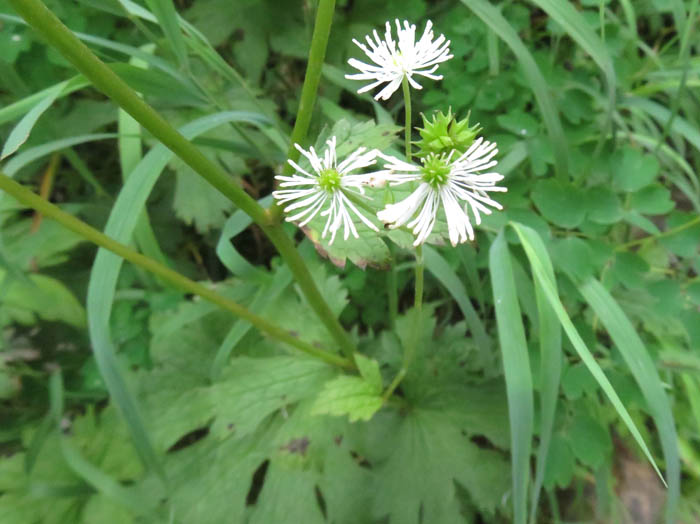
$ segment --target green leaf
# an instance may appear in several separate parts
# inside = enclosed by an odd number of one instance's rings
[[[671,192],[666,188],[659,184],[652,184],[634,193],[630,197],[630,206],[637,212],[650,215],[657,215],[666,214],[674,208],[675,204],[671,197]]]
[[[254,473],[266,458],[266,450],[260,441],[261,435],[252,435],[247,438],[236,439],[232,438],[221,440],[208,437],[177,452],[168,454],[165,464],[171,489],[173,508],[181,521],[202,524],[219,524],[223,522],[243,522],[246,514],[246,500]]]
[[[172,49],[180,65],[187,64],[187,50],[183,35],[178,20],[178,15],[172,0],[146,0],[146,3],[149,7],[151,11],[156,17],[166,37],[166,41]]]
[[[660,231],[654,222],[643,216],[637,212],[632,210],[624,211],[623,219],[630,224],[642,230],[651,235],[656,235],[660,234]]]
[[[144,464],[156,472],[163,472],[143,422],[137,402],[128,388],[118,363],[112,341],[109,320],[119,274],[124,260],[102,248],[97,254],[92,270],[88,288],[87,303],[90,336],[97,364],[113,401],[118,405],[130,429],[134,444]],[[147,199],[160,174],[174,154],[162,144],[156,146],[149,152],[132,172],[121,191],[113,207],[104,233],[119,241],[129,243]],[[181,134],[190,139],[227,122],[236,121],[245,121],[255,125],[263,125],[265,120],[256,114],[241,112],[226,112],[211,115],[190,123],[180,129]]]
[[[8,161],[3,170],[6,175],[12,177],[21,169],[34,161],[66,148],[76,145],[96,141],[116,138],[117,135],[110,133],[101,133],[97,134],[80,135],[48,142],[41,145],[29,148],[18,154]]]
[[[555,312],[563,328],[579,356],[599,384],[646,457],[662,480],[663,478],[644,440],[619,397],[573,324],[558,296],[556,283],[552,281],[547,268],[551,266],[546,250],[541,240],[535,231],[516,223],[511,223],[520,238],[532,268],[533,274],[540,283],[548,301]]]
[[[568,430],[569,442],[574,454],[581,462],[595,470],[603,465],[604,461],[608,458],[612,450],[612,442],[606,427],[605,427],[586,413],[579,413],[574,417],[572,425]]]
[[[571,3],[557,0],[532,0],[533,3],[541,8],[567,32],[591,57],[603,72],[606,81],[608,94],[608,104],[607,127],[612,123],[612,113],[615,108],[615,97],[617,86],[615,66],[603,40],[599,37],[583,17]]]
[[[635,253],[625,252],[620,252],[615,254],[615,262],[613,266],[613,274],[627,287],[632,289],[644,286],[644,276],[650,269],[648,264],[645,260]]]
[[[217,419],[209,430],[212,435],[223,437],[234,433],[239,438],[249,434],[271,413],[285,406],[316,395],[334,372],[329,366],[317,360],[300,357],[271,357],[254,359],[239,357],[221,374],[220,381],[211,387],[208,395],[215,408]]]
[[[531,196],[538,209],[544,217],[555,225],[569,229],[577,227],[583,221],[586,210],[586,201],[575,186],[553,179],[537,181]]]
[[[23,270],[39,269],[54,266],[66,262],[71,257],[71,250],[81,243],[85,242],[84,238],[69,230],[54,221],[44,220],[38,230],[32,231],[33,219],[27,219],[3,226],[4,253],[9,263]],[[71,206],[62,206],[63,210],[70,211]]]
[[[343,231],[338,232],[333,244],[329,244],[330,234],[323,238],[322,233],[327,217],[319,217],[321,213],[303,228],[303,232],[314,245],[318,253],[322,256],[329,259],[336,266],[344,268],[348,259],[358,267],[365,270],[368,266],[378,269],[384,269],[388,268],[391,258],[390,252],[386,244],[378,234],[359,221],[355,223],[359,238],[355,238],[350,234],[347,240],[343,238]],[[366,211],[360,211],[366,216]],[[380,227],[377,221],[376,226]]]
[[[696,257],[697,252],[697,248],[700,243],[700,221],[697,214],[693,213],[685,213],[676,211],[669,214],[666,218],[666,226],[667,230],[672,230],[685,226],[685,228],[676,233],[665,236],[659,239],[660,244],[673,253],[679,256],[690,258]],[[694,224],[690,224],[693,220]]]
[[[176,215],[187,224],[195,227],[199,233],[206,234],[211,228],[220,228],[225,222],[228,214],[233,208],[232,202],[225,196],[180,160],[176,159],[170,163],[176,172],[175,191],[173,205]]]
[[[551,96],[549,87],[534,59],[518,34],[503,16],[498,8],[485,0],[461,0],[464,4],[486,24],[509,46],[519,62],[535,96],[554,148],[556,171],[560,179],[566,179],[568,174],[567,170],[568,158],[568,147],[556,106]]]
[[[532,378],[526,339],[517,297],[510,256],[504,233],[501,232],[492,245],[489,254],[489,262],[500,345],[507,388],[511,431],[512,476],[513,490],[514,522],[524,524],[527,520],[527,497],[530,478],[530,467],[529,463],[532,443],[534,411]]]
[[[233,275],[238,276],[242,278],[265,282],[269,281],[269,275],[264,271],[247,261],[243,256],[238,253],[233,244],[233,238],[244,231],[252,223],[252,219],[248,215],[242,211],[237,211],[227,219],[222,229],[216,248],[216,253],[220,260]],[[267,207],[272,203],[272,196],[259,200],[260,205]]]
[[[66,96],[91,84],[82,75],[78,75],[70,79],[51,86],[19,100],[0,108],[0,125],[7,123],[25,114],[37,105],[56,89],[61,86],[60,93],[60,97]]]
[[[379,369],[379,365],[377,361],[366,357],[360,353],[355,353],[355,361],[361,376],[368,383],[372,386],[375,391],[382,392],[383,384],[382,377]]]
[[[544,485],[549,491],[557,486],[563,488],[567,487],[573,479],[575,466],[575,457],[570,447],[568,440],[559,434],[555,434],[552,439],[549,459],[547,462],[544,480]]]
[[[493,342],[487,334],[484,325],[474,309],[468,296],[464,285],[460,279],[444,258],[433,248],[426,245],[423,249],[423,254],[426,267],[440,282],[450,293],[457,303],[470,329],[471,334],[475,339],[480,347],[485,351],[492,347]]]
[[[257,507],[250,519],[250,524],[266,524],[276,522],[301,522],[311,524],[324,524],[326,521],[316,500],[315,491],[317,483],[317,475],[312,471],[297,471],[282,467],[273,467],[268,472],[269,477],[264,484]]]
[[[86,316],[85,310],[72,293],[62,282],[53,278],[39,274],[30,274],[27,279],[18,279],[8,275],[6,271],[0,268],[0,280],[3,284],[0,299],[4,308],[0,313],[0,318],[8,317],[24,324],[35,324],[37,317],[49,321],[60,321],[81,328],[85,326]]]
[[[619,222],[622,217],[622,206],[619,197],[611,190],[604,186],[596,186],[587,190],[585,194],[585,198],[587,217],[591,221],[601,224],[613,224]]]
[[[686,292],[691,301],[696,305],[700,306],[700,282],[697,282],[690,285],[686,288]]]
[[[555,418],[561,375],[561,370],[563,357],[561,329],[556,314],[548,302],[541,284],[536,281],[535,288],[539,332],[540,362],[540,443],[537,455],[535,482],[533,488],[530,521],[535,522],[538,507],[541,488],[544,482],[548,462],[552,460],[550,456],[550,448]],[[547,265],[545,269],[551,281],[556,281],[553,268]]]
[[[347,415],[352,423],[358,420],[370,420],[376,412],[380,410],[383,404],[381,382],[378,388],[375,380],[373,384],[363,377],[345,376],[340,376],[327,382],[313,405],[312,414],[327,414],[337,416]]]
[[[635,192],[651,184],[657,177],[659,170],[659,163],[655,156],[649,154],[645,154],[634,148],[627,146],[616,151],[610,158],[610,169],[612,176],[613,183],[617,189],[626,192]]]
[[[517,109],[502,115],[499,115],[496,119],[499,125],[506,130],[520,137],[533,137],[537,135],[539,126],[537,120],[529,114]]]
[[[612,338],[632,373],[648,404],[659,432],[666,465],[666,471],[669,487],[669,499],[667,503],[667,514],[672,520],[680,495],[680,464],[675,423],[670,404],[654,362],[639,336],[625,314],[606,289],[596,280],[591,278],[579,286],[579,290],[593,309]]]
[[[374,421],[383,422],[368,450],[370,462],[376,463],[374,513],[377,519],[389,514],[390,521],[405,524],[463,522],[455,488],[455,481],[464,487],[474,505],[484,514],[493,515],[508,490],[508,468],[506,460],[497,452],[479,447],[470,441],[448,415],[440,412],[414,408],[404,416],[394,413],[387,414],[386,418],[375,417]]]
[[[598,266],[594,252],[587,241],[574,237],[567,237],[552,244],[552,255],[557,267],[561,269],[567,274],[579,279],[582,279],[593,274],[598,268]]]
[[[292,276],[291,272],[287,266],[281,266],[277,271],[273,279],[260,287],[252,301],[248,307],[253,313],[260,314],[267,310],[272,303],[276,301],[292,282]],[[252,328],[251,324],[241,319],[237,319],[220,345],[212,362],[210,374],[212,378],[218,377],[224,365],[228,360],[238,344],[243,338]]]
[[[581,398],[583,394],[594,395],[598,389],[598,385],[594,378],[583,363],[577,363],[567,368],[562,378],[562,390],[568,399],[573,400]]]
[[[18,150],[28,139],[32,129],[43,113],[52,105],[62,92],[65,86],[61,84],[57,84],[49,89],[39,101],[15,126],[6,140],[0,155],[0,160],[3,160]]]

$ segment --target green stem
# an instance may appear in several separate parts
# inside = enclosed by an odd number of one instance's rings
[[[422,336],[422,310],[424,279],[424,262],[422,250],[422,246],[418,245],[416,249],[415,284],[414,309],[413,312],[414,317],[409,338],[406,345],[402,365],[392,382],[383,394],[382,399],[386,402],[401,382],[406,375],[415,357],[416,350],[419,342]]]
[[[295,144],[301,144],[305,141],[310,124],[316,99],[326,53],[335,7],[335,0],[320,0],[318,5],[305,77],[302,89],[300,102],[291,136],[287,154],[287,158],[295,162],[300,158],[300,152],[296,149]],[[268,211],[274,221],[280,221],[283,214],[282,208],[273,203]],[[291,175],[294,169],[288,162],[283,167],[283,175]]]
[[[391,329],[395,329],[395,324],[398,313],[398,295],[397,272],[395,263],[396,249],[390,246],[392,258],[392,263],[387,275],[387,288],[389,312],[389,325]],[[410,90],[410,86],[406,77],[404,76],[402,83],[405,106],[405,154],[408,162],[412,161],[411,138],[412,110],[411,105]],[[398,375],[387,390],[386,399],[398,385],[403,377]]]
[[[383,395],[384,403],[388,400],[404,378],[414,358],[417,344],[421,334],[421,314],[422,306],[424,266],[422,254],[422,246],[416,248],[415,286],[414,309],[413,313],[416,317],[412,325],[410,338],[407,342],[401,367],[389,386],[385,391]],[[405,153],[407,162],[412,162],[412,157],[411,139],[412,111],[410,93],[410,86],[406,77],[404,76],[402,83],[405,107]]]
[[[108,96],[196,172],[228,198],[240,209],[250,216],[268,236],[290,268],[296,280],[311,306],[339,345],[344,354],[351,356],[355,350],[354,345],[318,290],[303,260],[297,251],[293,242],[277,222],[271,220],[272,216],[241,188],[233,180],[221,167],[207,157],[164,119],[97,57],[39,0],[9,0],[17,13],[78,69],[98,89]],[[325,6],[334,4],[333,0],[324,0],[321,4]]]
[[[5,175],[0,174],[0,189],[11,195],[20,202],[36,210],[45,216],[52,219],[91,242],[112,252],[159,277],[166,282],[187,292],[195,294],[217,305],[250,323],[262,332],[303,352],[334,365],[350,369],[354,367],[350,361],[337,355],[319,349],[301,340],[297,337],[249,311],[248,309],[204,286],[183,276],[160,263],[139,253],[107,236],[42,198]]]
[[[684,230],[694,226],[700,223],[700,215],[676,227],[656,235],[652,235],[631,241],[619,245],[615,250],[618,251],[626,250],[629,248],[639,244],[643,244],[647,242],[653,241],[676,234]]]
[[[410,87],[406,76],[404,76],[402,83],[405,106],[405,152],[406,158],[409,163],[412,161],[411,138],[412,110],[411,106]]]

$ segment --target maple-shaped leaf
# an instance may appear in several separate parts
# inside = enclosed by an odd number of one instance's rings
[[[504,495],[510,488],[510,471],[508,459],[500,453],[489,449],[483,449],[471,442],[458,425],[447,415],[436,411],[414,409],[405,415],[392,413],[382,433],[392,437],[380,447],[389,453],[383,458],[370,456],[369,461],[374,463],[375,481],[374,513],[377,518],[389,516],[391,523],[414,524],[421,522],[460,523],[464,522],[455,483],[459,483],[467,492],[471,501],[482,513],[493,514],[502,501]]]

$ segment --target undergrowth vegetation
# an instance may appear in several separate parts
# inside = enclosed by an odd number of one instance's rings
[[[700,516],[700,130],[698,0],[386,0],[0,0],[0,523],[370,523],[699,522]],[[369,59],[352,40],[396,30],[395,19],[417,25],[417,40],[427,25],[451,42],[427,77],[408,74],[406,53],[390,55],[398,75],[395,90],[375,100],[385,85],[358,94],[357,62]],[[489,191],[469,193],[467,221],[443,199],[435,221],[411,222],[405,205],[421,191],[441,191],[460,168]],[[308,215],[294,217],[288,185],[321,179]],[[346,174],[342,160],[360,158]]]

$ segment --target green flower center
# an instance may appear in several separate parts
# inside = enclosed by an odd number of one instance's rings
[[[451,168],[445,155],[440,155],[430,154],[424,161],[422,169],[422,180],[430,185],[432,188],[437,189],[445,184],[448,180]]]
[[[324,190],[328,192],[332,192],[339,189],[341,186],[341,176],[336,170],[331,168],[321,171],[318,182],[320,187]]]

